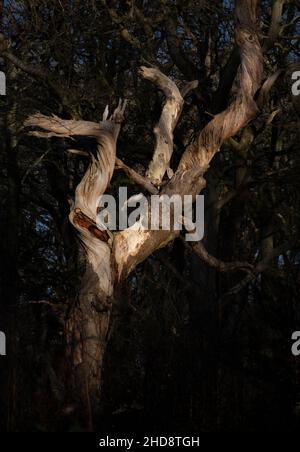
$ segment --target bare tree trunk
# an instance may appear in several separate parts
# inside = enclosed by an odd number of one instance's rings
[[[111,310],[110,306],[99,308],[91,302],[91,297],[93,293],[91,282],[96,277],[92,274],[89,286],[91,291],[87,292],[83,289],[80,295],[78,304],[74,307],[71,315],[67,323],[67,331],[69,358],[71,359],[72,377],[71,391],[73,400],[75,395],[76,408],[80,414],[80,418],[84,424],[87,420],[87,427],[89,431],[94,431],[94,417],[99,413],[102,381],[103,362],[108,341],[108,334],[110,326]],[[95,299],[99,300],[99,293],[97,293],[98,284],[95,284],[94,289]],[[85,278],[89,276],[87,271]]]
[[[76,190],[74,202],[71,207],[70,221],[78,232],[80,241],[85,252],[86,269],[78,302],[68,326],[74,366],[74,384],[81,403],[88,414],[89,430],[93,430],[93,415],[99,406],[103,363],[110,325],[113,300],[116,289],[128,276],[135,267],[158,249],[163,247],[179,235],[179,231],[169,230],[152,231],[141,228],[139,221],[134,227],[115,233],[98,228],[96,220],[99,197],[103,195],[108,187],[116,164],[122,168],[116,161],[116,144],[124,112],[125,105],[121,103],[108,120],[108,108],[104,113],[102,122],[98,123],[84,121],[64,120],[54,116],[50,118],[39,114],[28,118],[24,125],[41,128],[45,132],[32,132],[35,136],[50,137],[90,136],[95,138],[98,143],[97,156],[91,155],[90,165]],[[175,83],[155,68],[141,67],[140,75],[154,84],[165,94],[165,100],[161,117],[154,131],[156,142],[153,158],[149,166],[146,179],[134,174],[133,170],[123,167],[129,176],[146,190],[166,195],[190,195],[194,197],[202,191],[206,184],[204,177],[212,159],[219,150],[224,141],[235,135],[261,112],[253,98],[260,87],[262,76],[262,55],[256,28],[256,0],[238,0],[236,4],[236,40],[241,54],[240,87],[234,101],[226,110],[215,116],[199,135],[186,149],[174,175],[169,168],[173,150],[173,133],[182,110],[184,95],[198,84],[192,81],[180,92]],[[162,184],[166,171],[171,181]]]

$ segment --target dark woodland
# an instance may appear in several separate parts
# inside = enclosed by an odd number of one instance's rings
[[[6,75],[6,95],[0,96],[0,329],[7,337],[7,355],[0,357],[0,432],[96,432],[104,434],[198,434],[204,432],[248,432],[297,431],[300,426],[300,358],[291,353],[293,331],[300,331],[300,165],[299,142],[300,96],[293,95],[293,74],[300,69],[300,0],[1,0],[0,5],[0,71]],[[117,196],[120,185],[128,188],[128,194],[205,195],[205,235],[200,242],[186,242],[184,231],[103,231],[98,228],[96,200],[105,193]]]

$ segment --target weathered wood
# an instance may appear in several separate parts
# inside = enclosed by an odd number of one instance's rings
[[[197,138],[189,145],[185,151],[175,174],[166,186],[162,189],[161,193],[171,195],[175,194],[196,196],[203,190],[206,184],[204,177],[212,159],[220,149],[221,145],[229,138],[233,136],[261,112],[253,98],[260,87],[263,73],[263,59],[256,24],[256,10],[257,4],[256,0],[241,0],[236,3],[236,42],[240,49],[241,62],[240,75],[240,85],[235,99],[225,111],[215,116],[201,132]],[[133,228],[116,234],[114,242],[114,253],[119,279],[124,278],[141,262],[156,250],[166,245],[179,234],[174,231],[150,231],[135,231]]]
[[[164,176],[169,167],[173,151],[173,132],[180,116],[184,102],[183,98],[176,84],[163,74],[156,68],[148,68],[144,66],[140,68],[139,74],[145,79],[149,80],[159,88],[165,95],[165,101],[159,121],[154,129],[155,141],[155,148],[153,158],[148,168],[147,175],[154,185],[160,186]]]
[[[96,221],[98,201],[109,185],[116,163],[116,144],[124,112],[124,104],[120,103],[110,119],[106,108],[102,121],[98,124],[85,121],[67,121],[55,117],[49,118],[42,115],[35,115],[25,122],[25,126],[40,127],[45,132],[34,132],[39,136],[70,136],[81,135],[95,137],[98,143],[96,156],[91,156],[90,164],[82,180],[76,189],[75,200],[71,208],[70,219],[77,231],[86,254],[86,271],[83,281],[79,309],[74,313],[73,332],[76,338],[74,350],[80,392],[88,410],[94,411],[99,403],[99,394],[101,383],[101,371],[109,327],[112,301],[116,286],[129,275],[132,270],[156,250],[165,246],[178,235],[178,231],[142,231],[134,227],[114,234],[112,245],[108,242],[106,234],[97,230]],[[256,25],[257,0],[238,0],[236,4],[236,43],[240,50],[241,65],[239,75],[239,88],[234,101],[227,109],[213,118],[190,145],[186,149],[175,173],[171,180],[163,186],[159,193],[170,195],[174,194],[195,196],[201,192],[206,184],[204,176],[212,160],[224,142],[235,135],[259,114],[260,110],[254,98],[261,85],[263,69],[262,51],[259,42]],[[141,67],[140,73],[142,77],[149,80],[162,90],[166,98],[159,122],[154,131],[156,138],[154,155],[148,170],[150,194],[153,186],[160,187],[165,174],[169,167],[173,149],[173,132],[182,111],[183,97],[176,85],[156,68]],[[142,179],[140,184],[146,188],[146,180]],[[137,176],[126,169],[133,178]],[[192,86],[188,86],[184,93]]]

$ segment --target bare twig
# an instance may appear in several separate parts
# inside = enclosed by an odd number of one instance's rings
[[[236,272],[240,271],[248,273],[253,276],[255,269],[253,265],[247,262],[234,261],[232,262],[225,262],[216,258],[208,253],[202,242],[196,242],[190,246],[186,245],[196,253],[200,258],[204,262],[213,268],[220,272]]]

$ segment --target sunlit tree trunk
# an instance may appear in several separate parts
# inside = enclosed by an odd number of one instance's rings
[[[79,239],[85,254],[86,268],[78,303],[74,308],[68,324],[69,349],[73,357],[74,375],[74,391],[88,415],[89,429],[93,430],[93,417],[99,406],[100,402],[103,361],[109,335],[112,309],[119,286],[137,266],[155,251],[165,246],[179,235],[178,231],[171,230],[145,231],[137,227],[114,233],[99,229],[97,225],[97,210],[99,198],[107,190],[116,165],[124,169],[134,182],[150,192],[168,195],[190,195],[194,197],[202,191],[206,185],[204,177],[212,159],[219,150],[224,141],[237,134],[247,123],[258,115],[259,109],[253,97],[260,87],[262,76],[262,54],[257,34],[256,19],[257,0],[241,0],[236,2],[236,42],[239,47],[241,60],[240,73],[240,86],[235,99],[228,108],[214,117],[186,149],[174,175],[169,168],[173,150],[173,132],[181,114],[186,93],[198,85],[192,81],[180,91],[175,83],[155,68],[141,67],[139,75],[155,85],[164,93],[165,99],[160,119],[154,130],[156,140],[153,158],[150,163],[146,178],[142,177],[116,159],[116,146],[121,124],[124,118],[125,104],[121,102],[110,117],[106,108],[102,122],[96,123],[84,121],[64,120],[57,117],[48,117],[38,114],[27,119],[25,126],[41,129],[32,133],[37,136],[52,137],[90,136],[96,138],[98,145],[97,155],[90,155],[90,164],[76,191],[70,214],[70,221],[78,233]],[[170,180],[162,183],[166,173]]]

